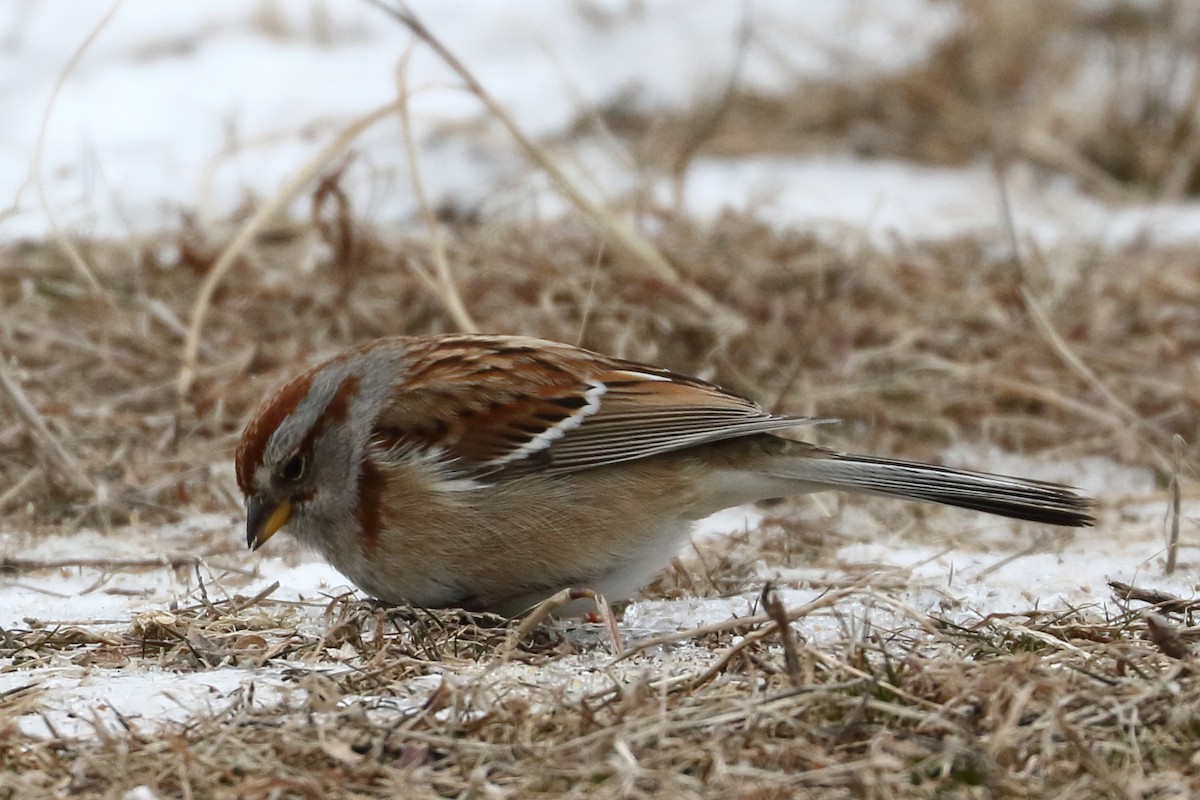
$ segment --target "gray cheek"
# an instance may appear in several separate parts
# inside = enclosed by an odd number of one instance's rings
[[[289,526],[292,532],[302,544],[318,551],[337,568],[348,574],[355,574],[353,559],[359,554],[356,547],[358,527],[354,495],[348,495],[343,489],[322,483],[314,487],[314,492],[294,516]]]
[[[303,505],[303,522],[315,529],[308,534],[319,536],[319,530],[333,530],[340,531],[353,524],[356,519],[359,475],[361,458],[345,428],[337,427],[323,433],[315,443],[311,472],[304,486],[310,496]]]
[[[356,488],[362,456],[347,428],[338,427],[323,433],[314,449],[314,456],[319,455],[319,462],[315,464],[313,474],[318,484],[324,487],[335,487],[342,491]]]

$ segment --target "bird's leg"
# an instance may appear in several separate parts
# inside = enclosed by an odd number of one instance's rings
[[[623,641],[610,605],[605,596],[586,587],[570,587],[560,591],[540,602],[529,611],[516,630],[515,634],[504,644],[504,653],[511,652],[538,626],[558,610],[575,601],[583,599],[592,599],[596,606],[596,611],[589,614],[587,619],[605,625],[611,647],[615,656],[620,656],[624,651]]]

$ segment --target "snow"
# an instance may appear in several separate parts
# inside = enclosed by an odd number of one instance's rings
[[[899,587],[883,596],[867,592],[838,603],[834,613],[815,614],[796,623],[799,632],[813,644],[835,642],[851,627],[915,629],[913,613],[931,613],[968,625],[994,613],[1090,608],[1096,613],[1117,612],[1107,581],[1119,580],[1191,598],[1197,571],[1185,556],[1183,570],[1174,578],[1163,577],[1162,502],[1123,510],[1122,525],[1064,532],[945,509],[937,513],[960,515],[957,539],[946,543],[911,540],[910,533],[872,524],[866,515],[844,514],[843,528],[872,531],[868,537],[837,548],[831,559],[801,567],[758,566],[758,584],[772,580],[785,607],[795,609],[868,572],[899,578]],[[330,663],[268,663],[258,668],[223,666],[198,672],[171,672],[150,666],[117,668],[83,667],[66,662],[0,671],[0,697],[22,689],[36,691],[35,701],[14,716],[19,729],[28,736],[91,737],[129,723],[142,730],[248,705],[264,708],[303,703],[307,691],[285,674],[299,669],[330,670]],[[192,569],[107,570],[73,567],[0,581],[0,628],[87,626],[91,631],[119,633],[162,617],[169,625],[171,609],[197,601],[197,585]],[[153,537],[134,529],[34,539],[13,533],[0,534],[0,553],[41,560],[168,557],[189,541],[240,545],[241,520],[213,513],[157,530]],[[247,555],[238,551],[205,559],[201,569],[210,588],[250,596],[278,584],[271,596],[275,600],[323,602],[352,588],[347,580],[310,552]],[[549,664],[447,664],[403,687],[409,699],[385,698],[382,709],[399,714],[424,702],[443,678],[492,687],[511,680],[525,686],[551,686],[573,697],[605,687],[613,679],[603,645]],[[728,597],[635,600],[626,607],[621,626],[627,645],[648,637],[761,613],[757,590]],[[1064,464],[1043,464],[1009,454],[989,452],[994,468],[1103,488],[1117,486],[1134,494],[1153,488],[1149,474],[1095,458]],[[693,540],[700,549],[731,535],[752,536],[763,521],[761,510],[735,507],[700,523]],[[658,649],[626,668],[664,673],[704,664],[713,652],[684,642],[669,650]],[[603,642],[596,626],[562,623],[580,641]],[[976,465],[981,454],[959,447],[943,460]],[[323,623],[317,605],[299,623],[319,628]],[[1185,504],[1185,520],[1200,519],[1200,503]],[[242,568],[236,573],[221,569],[221,560]]]
[[[232,703],[249,703],[259,707],[270,707],[282,702],[286,692],[282,684],[270,684],[271,677],[256,670],[221,668],[189,673],[166,672],[152,669],[142,670],[68,667],[0,674],[0,694],[33,682],[40,694],[37,712],[22,714],[15,719],[22,734],[37,737],[58,736],[75,738],[97,734],[97,729],[116,732],[122,728],[122,718],[139,729],[147,720],[154,726],[172,722],[184,723],[198,714],[214,715],[225,711]]]
[[[350,0],[305,3],[179,2],[166,7],[148,0],[122,1],[54,98],[54,88],[73,53],[104,16],[105,7],[64,0],[9,3],[0,12],[0,101],[8,122],[0,132],[0,206],[14,199],[14,213],[0,218],[0,240],[45,235],[52,216],[65,231],[80,235],[120,235],[172,227],[186,209],[206,219],[224,219],[248,197],[268,197],[345,124],[395,98],[395,68],[412,43],[406,31],[366,3]],[[737,58],[743,3],[681,1],[489,4],[426,1],[413,4],[421,19],[465,62],[528,134],[551,143],[590,109],[616,104],[645,110],[680,108],[720,90]],[[848,232],[878,244],[1002,232],[996,179],[989,164],[944,168],[850,157],[764,158],[698,159],[687,176],[684,200],[690,213],[709,218],[726,209],[753,210],[769,221],[842,237]],[[807,77],[858,78],[900,69],[921,59],[957,22],[953,7],[928,0],[807,0],[802,15],[786,0],[749,3],[751,35],[740,80],[744,90],[772,92]],[[500,213],[559,215],[567,206],[516,153],[512,144],[428,48],[416,47],[407,71],[422,176],[432,201]],[[1068,180],[1048,181],[1018,170],[1009,185],[1020,235],[1046,247],[1066,241],[1119,246],[1144,237],[1171,243],[1194,242],[1200,229],[1200,209],[1193,204],[1120,206],[1089,198]],[[345,182],[359,212],[382,224],[410,224],[416,211],[398,123],[388,119],[360,137]],[[599,198],[618,199],[646,184],[612,137],[581,137],[556,152],[572,173],[587,176]],[[664,202],[671,195],[663,178],[648,186]],[[30,175],[39,176],[48,199],[43,210]],[[42,119],[49,111],[37,161]]]
[[[949,239],[973,234],[998,240],[1005,236],[1000,191],[994,169],[983,164],[959,168],[944,168],[886,159],[869,160],[827,155],[807,158],[748,158],[736,160],[699,159],[688,176],[687,209],[702,217],[712,217],[726,210],[751,212],[780,226],[803,224],[826,234],[855,237],[883,247],[898,241]],[[1113,208],[1083,194],[1067,180],[1045,181],[1036,179],[1028,168],[1016,168],[1008,176],[1007,189],[1019,238],[1047,248],[1085,242],[1101,249],[1115,249],[1143,239],[1170,246],[1195,241],[1200,234],[1200,204],[1150,204]]]
[[[160,229],[181,208],[223,218],[249,195],[268,196],[341,126],[396,97],[395,67],[411,45],[405,29],[360,0],[267,3],[122,1],[53,99],[53,90],[72,54],[105,15],[104,5],[45,0],[0,7],[0,100],[8,123],[0,134],[0,203],[19,193],[16,214],[4,222],[3,238],[44,235],[47,218],[27,181],[32,165],[44,182],[49,208],[65,229],[78,234],[112,234]],[[721,84],[735,61],[743,5],[714,0],[679,2],[573,4],[550,0],[505,4],[429,0],[412,4],[425,23],[465,62],[527,132],[540,138],[560,132],[586,109],[624,100],[646,109],[683,104]],[[952,13],[927,0],[857,2],[810,0],[800,18],[786,0],[753,3],[754,42],[743,69],[744,86],[771,90],[802,76],[854,69],[862,74],[895,69],[916,60],[953,25]],[[422,147],[423,176],[432,199],[475,205],[514,180],[527,181],[529,171],[494,128],[467,134],[484,112],[427,48],[416,48],[408,68],[412,120]],[[414,212],[398,124],[379,124],[355,144],[362,158],[347,178],[358,207],[386,221],[408,219]],[[39,163],[34,162],[43,118],[52,99]]]
[[[54,88],[73,53],[103,18],[107,6],[75,0],[15,0],[0,7],[0,242],[47,235],[51,218],[75,235],[120,235],[174,226],[182,209],[222,221],[249,196],[268,196],[349,121],[395,98],[395,67],[411,45],[408,34],[360,0],[246,3],[242,0],[123,0],[54,97]],[[680,108],[720,90],[735,60],[743,6],[751,9],[753,32],[741,84],[769,92],[807,76],[862,76],[893,71],[917,61],[956,24],[953,6],[931,0],[805,0],[759,0],[751,4],[701,0],[481,3],[464,0],[425,0],[411,5],[529,134],[551,143],[589,109],[623,103],[641,109]],[[779,580],[785,605],[800,606],[863,566],[903,576],[911,585],[894,599],[915,609],[976,618],[986,613],[1111,603],[1107,581],[1153,579],[1154,587],[1188,598],[1198,577],[1190,565],[1170,581],[1162,577],[1162,503],[1150,474],[1098,459],[1044,466],[1001,453],[962,449],[946,453],[947,462],[1075,483],[1099,495],[1148,496],[1116,524],[1051,540],[1007,522],[971,522],[974,538],[941,546],[883,529],[838,549],[833,564],[763,569],[761,577]],[[685,178],[687,211],[707,219],[730,209],[753,212],[769,222],[874,243],[1002,234],[996,178],[989,164],[940,169],[901,161],[815,156],[698,159]],[[166,724],[247,702],[269,706],[304,696],[277,668],[218,668],[192,674],[51,664],[0,672],[0,696],[30,684],[37,697],[16,722],[25,735],[93,736],[97,726]],[[421,168],[432,201],[551,216],[565,207],[517,155],[511,143],[428,49],[417,47],[407,72]],[[350,588],[345,578],[310,555],[241,552],[239,520],[215,513],[165,528],[44,537],[0,529],[0,555],[50,561],[86,558],[125,560],[196,552],[197,541],[225,543],[199,567],[203,579],[250,596],[278,582],[273,598],[319,600]],[[125,631],[139,615],[196,602],[196,571],[189,567],[112,570],[67,567],[0,578],[0,628],[81,623]],[[1008,180],[1019,235],[1042,244],[1117,247],[1145,238],[1171,245],[1200,239],[1200,205],[1110,204],[1087,196],[1071,183],[1016,168]],[[346,182],[360,212],[379,222],[410,223],[415,210],[398,123],[390,119],[360,137]],[[627,607],[624,624],[630,638],[717,622],[757,610],[756,595],[637,602]],[[601,137],[585,137],[555,152],[602,197],[615,199],[646,184],[619,147]],[[582,692],[604,677],[600,656],[537,667],[512,663],[488,676],[559,684]],[[696,541],[757,528],[761,513],[737,508],[704,523]],[[876,604],[858,599],[842,609],[848,617],[887,623],[901,618]],[[841,621],[816,616],[801,625],[817,642],[839,634]],[[437,682],[422,679],[411,686],[418,702]],[[707,652],[682,647],[676,657],[700,661]],[[651,179],[650,190],[667,203],[666,183]],[[43,208],[31,176],[41,179],[48,207]],[[471,664],[453,674],[478,679]],[[1187,507],[1184,518],[1194,524],[1200,509]]]
[[[118,571],[106,574],[103,570],[65,567],[0,580],[0,628],[24,627],[30,621],[77,621],[86,620],[122,622],[151,602],[166,604],[181,599],[180,585],[167,569],[145,573]],[[142,549],[140,532],[128,531],[122,536],[112,537],[93,531],[82,531],[70,537],[45,537],[13,532],[0,532],[0,553],[33,561],[52,562],[80,559],[141,559],[147,557],[147,552],[166,555],[158,543],[152,543],[149,551]],[[185,527],[198,532],[208,527],[211,520],[200,518]]]

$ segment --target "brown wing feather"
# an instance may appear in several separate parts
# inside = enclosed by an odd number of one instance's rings
[[[571,471],[631,460],[723,439],[801,425],[813,420],[771,415],[751,401],[706,382],[652,366],[616,359],[558,343],[515,337],[454,336],[415,340],[406,378],[393,403],[376,421],[376,438],[382,445],[445,449],[469,475],[534,466],[543,471]]]

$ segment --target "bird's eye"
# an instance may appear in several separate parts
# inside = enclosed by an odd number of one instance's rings
[[[280,472],[281,478],[285,481],[291,483],[299,481],[304,475],[306,468],[306,458],[301,454],[296,454],[285,463]]]

